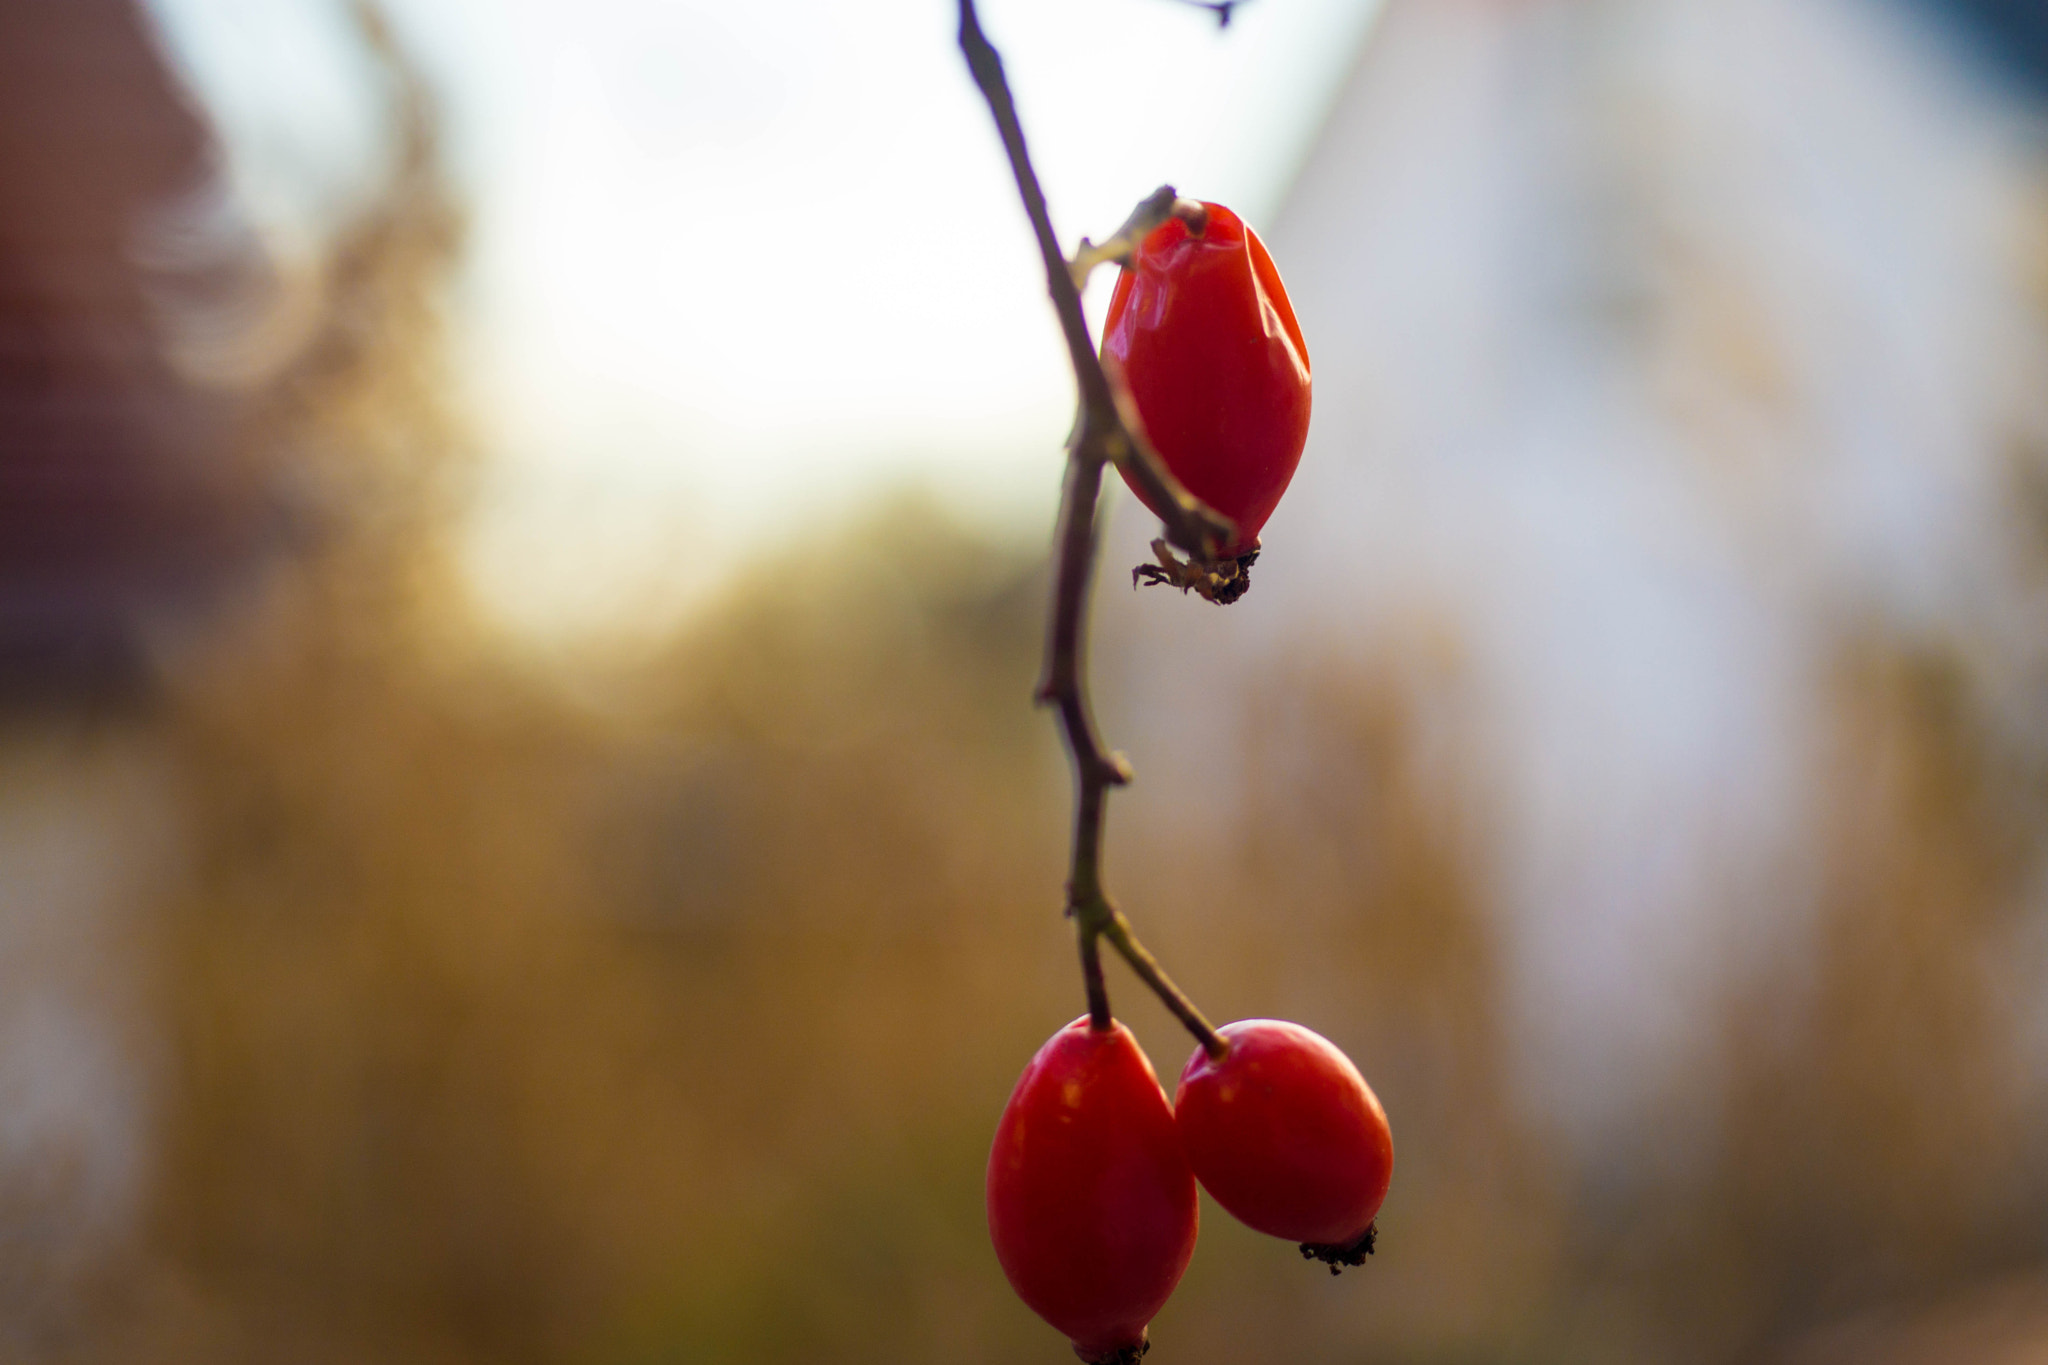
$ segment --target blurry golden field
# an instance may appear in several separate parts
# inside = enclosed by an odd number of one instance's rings
[[[985,1239],[980,1186],[993,1121],[1025,1058],[1082,1004],[1060,906],[1068,779],[1050,719],[1031,708],[1045,585],[1038,550],[983,543],[913,496],[874,507],[767,563],[649,653],[568,686],[470,620],[445,544],[465,475],[464,437],[441,405],[439,291],[461,242],[424,102],[401,103],[399,169],[334,255],[325,330],[252,405],[242,438],[250,462],[306,461],[329,515],[211,622],[168,645],[150,687],[114,708],[23,712],[9,731],[17,786],[32,759],[91,775],[139,761],[161,775],[168,848],[113,956],[107,995],[148,1083],[138,1224],[75,1265],[56,1265],[33,1234],[0,1241],[5,1360],[409,1362],[1059,1361],[1067,1348],[1010,1296]],[[1214,1014],[1301,1017],[1357,1057],[1393,1116],[1399,1159],[1376,1262],[1335,1280],[1207,1206],[1194,1268],[1152,1332],[1164,1361],[2031,1361],[2048,1348],[2048,1109],[2044,1109],[2038,897],[2048,766],[1985,702],[1969,660],[1950,642],[1845,628],[1814,816],[1814,946],[1729,994],[1716,1051],[1669,1081],[1647,1144],[1668,1137],[1705,1157],[1616,1179],[1574,1161],[1518,1098],[1487,852],[1495,783],[1484,739],[1432,702],[1460,670],[1457,642],[1427,634],[1362,661],[1304,648],[1274,661],[1241,722],[1253,780],[1230,840],[1112,835],[1111,878],[1153,947]],[[1124,975],[1111,988],[1169,1085],[1190,1045]],[[1101,688],[1118,688],[1117,645],[1101,643]]]

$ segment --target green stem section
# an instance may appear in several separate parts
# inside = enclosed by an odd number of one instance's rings
[[[1198,1042],[1212,1059],[1221,1059],[1229,1046],[1192,1001],[1167,975],[1155,958],[1133,935],[1125,918],[1112,908],[1110,923],[1102,932],[1139,977],[1146,983]]]

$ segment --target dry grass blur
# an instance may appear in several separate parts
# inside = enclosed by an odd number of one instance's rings
[[[330,515],[204,639],[176,651],[147,707],[88,729],[161,758],[182,852],[142,898],[132,1032],[149,1067],[151,1159],[135,1236],[110,1239],[71,1312],[7,1337],[0,1359],[355,1362],[1053,1361],[1066,1349],[1009,1295],[985,1242],[979,1190],[991,1123],[1024,1058],[1080,1005],[1058,906],[1067,781],[1050,722],[1030,709],[1044,583],[1035,558],[977,541],[913,498],[871,510],[805,553],[763,564],[652,658],[575,700],[469,622],[442,541],[466,456],[440,395],[438,290],[461,242],[424,102],[388,49],[401,112],[395,175],[335,254],[327,327],[262,397],[248,425],[253,458],[302,461]],[[1201,1253],[1155,1332],[1166,1361],[1823,1361],[1972,1359],[2038,1359],[2048,1186],[2037,1028],[2041,791],[1952,651],[1871,628],[1843,635],[1827,789],[1816,796],[1813,949],[1730,998],[1717,1065],[1671,1086],[1669,1124],[1714,1132],[1707,1161],[1610,1196],[1518,1109],[1488,862],[1490,758],[1470,724],[1440,702],[1459,674],[1457,645],[1426,633],[1367,661],[1309,654],[1280,662],[1243,732],[1253,775],[1232,840],[1120,850],[1116,879],[1181,912],[1143,926],[1176,972],[1206,1002],[1259,1001],[1310,1021],[1359,1057],[1395,1117],[1401,1162],[1380,1259],[1336,1281],[1207,1208]],[[1169,1077],[1186,1045],[1121,976],[1111,986]]]
[[[189,835],[189,873],[153,911],[148,1025],[166,1061],[146,1236],[76,1348],[93,1358],[478,1360],[799,1358],[843,1348],[910,1358],[1028,1334],[985,1326],[1021,1313],[988,1275],[976,1197],[986,1118],[1059,985],[1014,972],[1058,877],[1058,755],[1027,708],[1038,594],[1031,567],[967,542],[912,507],[860,528],[818,561],[769,567],[598,715],[568,702],[463,627],[440,541],[461,442],[440,404],[435,292],[457,240],[422,103],[404,86],[403,153],[392,187],[340,246],[330,287],[332,324],[265,398],[251,439],[272,450],[313,453],[330,518],[305,553],[277,569],[213,646],[182,656],[151,728],[168,743]]]

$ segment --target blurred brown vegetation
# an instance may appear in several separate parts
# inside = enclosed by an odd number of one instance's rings
[[[153,1114],[140,1224],[0,1346],[18,1360],[485,1361],[1063,1360],[1065,1347],[1010,1296],[985,1242],[979,1191],[991,1124],[1024,1059],[1081,1005],[1059,905],[1067,781],[1050,722],[1030,709],[1044,586],[1037,556],[977,541],[913,498],[884,505],[751,574],[647,661],[571,693],[469,620],[444,544],[466,454],[442,401],[440,289],[461,242],[423,91],[386,44],[400,114],[392,180],[334,252],[327,325],[247,409],[252,458],[301,461],[321,488],[322,533],[267,570],[202,641],[165,656],[143,707],[63,724],[77,753],[132,746],[161,758],[181,852],[149,887],[131,944],[142,984],[104,1008],[130,1011]],[[2023,1360],[2048,1349],[2048,1162],[2038,1030],[2042,775],[2018,763],[1956,649],[1873,627],[1844,632],[1816,838],[1811,955],[1793,954],[1731,996],[1714,1065],[1672,1080],[1662,1126],[1708,1134],[1705,1160],[1619,1186],[1578,1164],[1518,1108],[1488,861],[1490,760],[1473,728],[1439,701],[1459,674],[1457,643],[1424,633],[1367,661],[1311,654],[1277,662],[1242,727],[1252,775],[1227,838],[1126,840],[1112,873],[1152,944],[1214,1012],[1301,1017],[1358,1057],[1394,1116],[1401,1160],[1377,1261],[1336,1281],[1206,1206],[1202,1248],[1154,1334],[1167,1361]],[[1111,986],[1170,1084],[1188,1044],[1126,977]]]

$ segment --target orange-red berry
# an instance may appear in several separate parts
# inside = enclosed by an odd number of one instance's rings
[[[1120,365],[1146,431],[1161,460],[1191,493],[1236,523],[1236,539],[1221,551],[1225,559],[1249,553],[1295,472],[1306,440],[1311,406],[1311,375],[1306,347],[1284,286],[1262,241],[1234,212],[1220,205],[1207,203],[1199,233],[1178,216],[1146,235],[1111,296],[1102,351]],[[1133,490],[1159,515],[1168,513],[1133,484]]]
[[[988,1167],[987,1205],[992,1241],[1005,1273],[1024,1302],[1072,1341],[1083,1361],[1133,1360],[1146,1344],[1146,1327],[1177,1285],[1193,1252],[1198,1216],[1195,1180],[1183,1155],[1172,1109],[1152,1067],[1130,1032],[1120,1024],[1096,1031],[1085,1016],[1057,1032],[1027,1065],[1000,1120]]]
[[[1370,1231],[1390,1185],[1394,1151],[1388,1122],[1381,1104],[1351,1061],[1330,1041],[1296,1023],[1249,1019],[1219,1029],[1229,1048],[1220,1059],[1198,1049],[1185,1068],[1175,1098],[1176,1123],[1187,1159],[1203,1187],[1231,1214],[1258,1231],[1336,1252],[1358,1246]]]

